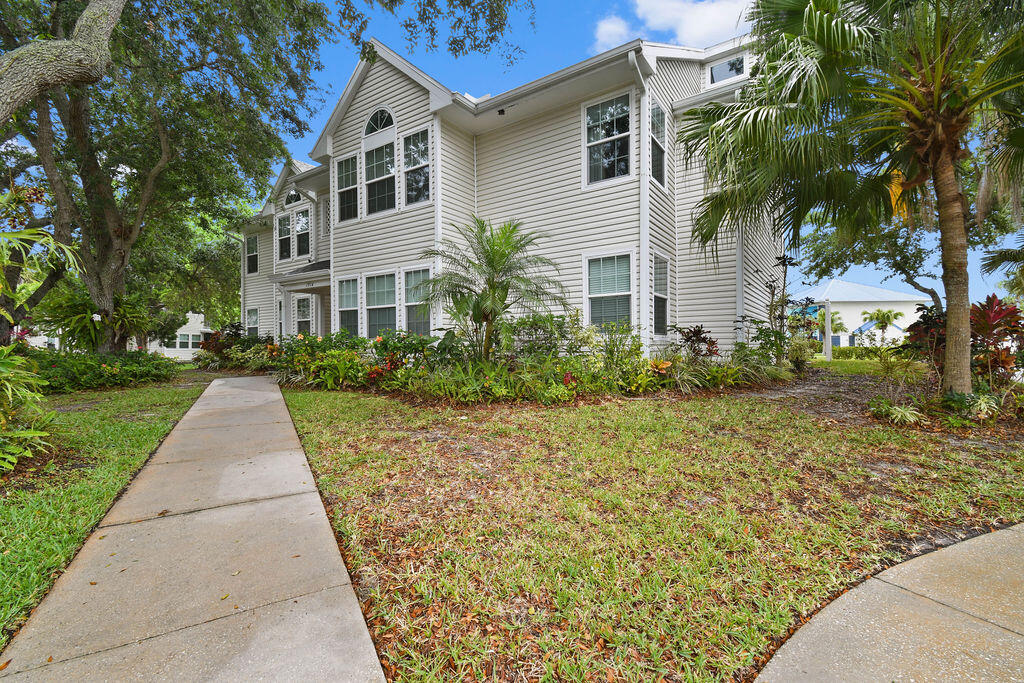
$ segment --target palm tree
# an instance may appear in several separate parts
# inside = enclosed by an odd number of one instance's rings
[[[990,204],[993,191],[1004,197],[1024,173],[1024,9],[1018,2],[970,2],[958,0],[756,0],[751,13],[758,63],[737,102],[708,104],[685,113],[679,137],[689,155],[705,164],[709,192],[694,211],[694,238],[708,245],[722,232],[767,231],[798,245],[800,229],[814,210],[853,239],[868,228],[919,209],[938,224],[947,308],[947,350],[943,389],[971,392],[967,233]],[[976,154],[988,176],[972,217],[962,197],[959,161]]]
[[[494,333],[497,323],[513,309],[527,313],[547,311],[549,304],[557,304],[564,308],[566,301],[563,285],[543,271],[558,269],[551,259],[528,253],[540,236],[524,230],[520,221],[512,220],[495,227],[489,222],[474,216],[471,224],[454,227],[458,235],[458,240],[446,239],[438,247],[424,251],[423,258],[439,259],[441,272],[422,283],[425,304],[442,304],[454,318],[467,321],[477,337],[482,335],[480,351],[484,361],[489,358],[494,342]]]
[[[837,311],[831,311],[831,329],[832,333],[837,334],[848,331],[848,329]],[[819,327],[823,334],[824,333],[825,325],[825,310],[823,307],[818,309],[817,318]]]
[[[992,250],[986,253],[981,262],[982,271],[986,274],[991,274],[1001,270],[1007,270],[1008,278],[1002,285],[1009,293],[1018,296],[1024,296],[1024,231],[1018,235],[1019,244],[1016,248],[1008,247]]]
[[[895,322],[905,314],[889,309],[882,309],[880,308],[873,311],[862,311],[863,322],[875,322],[884,341],[885,334],[889,326],[893,325]]]

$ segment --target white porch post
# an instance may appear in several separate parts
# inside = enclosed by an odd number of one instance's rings
[[[287,289],[282,287],[282,296],[283,302],[282,306],[283,320],[283,336],[288,336],[292,334],[292,318],[291,314],[292,306],[292,293]]]
[[[831,303],[829,299],[825,299],[824,304],[825,304],[824,313],[825,331],[824,348],[826,360],[831,362],[833,354],[831,340],[832,333],[831,314]]]

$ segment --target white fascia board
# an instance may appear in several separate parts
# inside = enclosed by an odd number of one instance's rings
[[[714,100],[731,101],[749,79],[746,75],[729,81],[720,86],[710,88],[706,90],[676,101],[672,106],[673,113],[677,115],[687,110]]]
[[[331,136],[346,112],[354,96],[362,82],[369,67],[369,63],[360,59],[344,90],[333,110],[326,125],[322,130],[310,154],[311,158],[318,163],[323,163],[331,154]]]

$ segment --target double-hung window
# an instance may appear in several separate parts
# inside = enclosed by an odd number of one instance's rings
[[[189,349],[189,344],[190,338],[188,334],[178,334],[178,349]]]
[[[337,161],[337,188],[338,222],[341,222],[358,218],[358,188],[357,157],[353,156]]]
[[[365,153],[366,190],[367,202],[367,215],[392,209],[396,206],[395,152],[394,143],[387,143]]]
[[[284,334],[283,302],[282,300],[278,300],[277,305],[278,331],[278,339],[279,341],[283,340]]]
[[[258,245],[258,235],[248,235],[245,242],[246,250],[246,274],[252,274],[258,273],[259,266]]]
[[[304,209],[294,213],[296,244],[296,257],[308,256],[310,252],[310,213],[308,209]]]
[[[278,260],[286,260],[290,258],[292,254],[291,245],[291,225],[290,216],[279,216],[277,220],[278,242]]]
[[[665,187],[666,161],[666,121],[665,112],[657,102],[652,102],[650,118],[651,142],[651,174],[653,179],[663,187]]]
[[[202,336],[201,334],[192,334],[191,337],[191,349],[197,349],[201,348]]]
[[[359,329],[358,308],[358,278],[345,279],[338,282],[338,320],[339,330],[345,330],[352,336],[358,336]]]
[[[667,335],[668,319],[669,261],[662,257],[655,255],[654,260],[654,285],[653,289],[654,299],[654,334],[659,335]]]
[[[630,95],[626,94],[585,108],[587,183],[593,183],[629,175],[630,171]]]
[[[631,277],[630,256],[626,254],[596,257],[588,259],[587,264],[589,319],[590,324],[601,327],[609,325],[622,324],[631,325]]]
[[[410,205],[430,199],[429,135],[427,129],[405,137],[403,141],[405,178],[405,204]]]
[[[311,331],[312,309],[312,302],[310,297],[304,297],[296,299],[296,327],[297,333],[308,335]]]
[[[367,311],[367,334],[368,338],[374,338],[385,330],[396,330],[396,278],[394,273],[374,276],[366,277],[365,284],[366,307]]]
[[[423,335],[429,335],[431,330],[430,313],[429,306],[424,301],[426,292],[423,283],[429,279],[430,275],[429,268],[406,272],[404,278],[405,294],[406,328],[408,332]]]
[[[250,308],[246,310],[246,331],[248,336],[259,336],[259,308]]]

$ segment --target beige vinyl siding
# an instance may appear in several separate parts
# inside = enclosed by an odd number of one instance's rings
[[[444,230],[453,223],[460,225],[468,222],[475,212],[476,190],[474,148],[474,136],[458,128],[451,123],[441,120],[441,209],[442,213],[441,222]]]
[[[329,218],[329,196],[318,197],[316,205],[316,218],[314,222],[316,226],[316,239],[314,252],[315,256],[314,261],[322,261],[330,259],[330,237],[327,223]]]
[[[243,252],[243,280],[242,284],[243,298],[243,306],[241,312],[241,321],[246,324],[246,310],[254,307],[260,309],[259,330],[260,335],[275,334],[276,317],[275,286],[267,277],[273,273],[273,232],[269,229],[247,231],[243,236],[255,233],[258,237],[259,271],[256,275],[245,273],[244,266],[244,248]]]
[[[670,108],[675,101],[697,93],[703,89],[703,76],[702,69],[699,63],[689,60],[683,60],[663,57],[657,59],[655,73],[650,77],[649,82],[652,89],[664,95],[670,101],[663,103]]]
[[[678,187],[676,208],[677,220],[676,298],[674,305],[676,316],[675,323],[681,326],[703,325],[718,342],[723,350],[731,348],[735,337],[736,301],[735,239],[731,236],[723,235],[714,251],[710,246],[706,251],[692,243],[692,212],[704,193],[704,182],[700,165],[687,163],[681,158],[677,158],[676,172]]]
[[[539,243],[539,252],[554,261],[573,306],[583,306],[583,254],[589,252],[617,253],[636,252],[639,245],[639,199],[637,166],[639,162],[639,97],[625,84],[620,88],[586,99],[588,104],[631,92],[631,178],[583,189],[583,101],[575,101],[540,115],[476,136],[478,216],[496,223],[514,218],[523,221],[525,228],[544,234]],[[634,257],[632,315],[638,316],[638,268]]]
[[[782,242],[768,233],[746,235],[744,242],[743,266],[744,278],[743,294],[744,298],[744,314],[748,320],[752,318],[766,320],[768,316],[769,298],[766,283],[773,277],[781,278],[782,270],[776,266],[776,257],[782,254]]]

